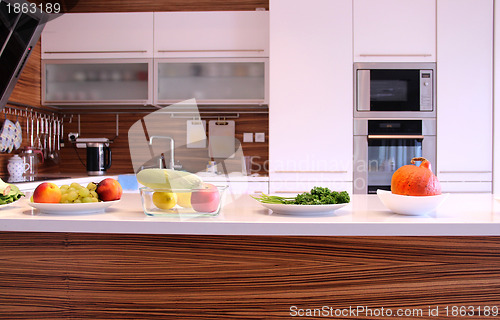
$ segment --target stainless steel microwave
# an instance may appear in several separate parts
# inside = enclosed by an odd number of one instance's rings
[[[354,100],[355,104],[354,111],[356,117],[371,117],[375,116],[390,117],[410,116],[425,117],[435,117],[435,77],[436,63],[354,63],[354,82],[355,86],[354,91],[355,95]]]

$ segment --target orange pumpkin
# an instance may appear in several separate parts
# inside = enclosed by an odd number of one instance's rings
[[[401,167],[393,174],[391,182],[391,190],[393,194],[413,196],[429,196],[441,194],[441,187],[438,178],[431,172],[431,164],[427,159],[420,157],[411,159],[411,165],[406,165]],[[421,161],[420,166],[414,165],[416,161]]]

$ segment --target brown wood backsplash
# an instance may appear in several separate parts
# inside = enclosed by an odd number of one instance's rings
[[[80,137],[87,138],[105,138],[114,139],[111,144],[112,154],[112,165],[109,174],[133,173],[128,141],[128,131],[132,125],[146,115],[145,113],[124,113],[118,114],[118,136],[116,136],[116,127],[117,121],[116,114],[80,114]],[[238,141],[243,142],[243,132],[264,132],[266,137],[266,143],[241,143],[244,155],[253,156],[253,171],[265,175],[267,174],[266,170],[268,157],[268,114],[255,113],[249,114],[241,113],[239,118],[235,119],[235,137]],[[192,172],[205,170],[208,159],[208,148],[194,149],[186,148],[186,118],[182,118],[175,121],[170,121],[163,134],[175,138],[175,160],[180,162],[185,170]],[[82,148],[76,148],[76,145],[67,141],[67,133],[72,132],[78,133],[78,117],[76,112],[72,119],[67,115],[64,126],[66,143],[61,152],[61,160],[60,171],[66,173],[72,173],[76,172],[85,173],[86,169],[83,163],[86,157],[86,150]],[[241,158],[226,160],[235,171],[241,168]],[[168,145],[165,145],[166,149],[165,156],[169,157]],[[214,119],[206,118],[202,114],[202,119],[209,121]],[[208,127],[206,131],[208,137]]]
[[[39,41],[30,56],[10,97],[9,101],[25,104],[44,109],[41,105],[41,45]],[[22,126],[23,132],[23,140],[20,148],[30,145],[26,130],[26,118],[23,113],[14,113],[13,109],[6,108],[0,115],[0,122],[3,126],[4,119],[8,119],[14,122],[18,120]],[[8,161],[16,152],[15,150],[11,153],[0,153],[0,176],[4,176],[7,175],[7,165]],[[55,163],[48,161],[41,165],[39,169],[40,173],[49,172],[57,172],[58,168]]]

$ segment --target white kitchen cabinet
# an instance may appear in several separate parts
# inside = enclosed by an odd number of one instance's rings
[[[352,10],[351,0],[316,0],[310,1],[270,0],[270,76],[269,145],[270,191],[280,189],[272,186],[277,182],[296,181],[326,181],[352,184],[353,145],[352,141],[353,125],[353,109]]]
[[[231,181],[228,185],[229,192],[239,195],[242,194],[263,194],[261,193],[267,194],[269,193],[269,189],[268,182],[247,182]]]
[[[269,53],[269,11],[234,11],[210,12],[155,12],[154,17],[154,56],[167,58],[178,57],[267,57]]]
[[[436,0],[353,0],[354,52],[354,61],[359,62],[367,61],[374,62],[382,61],[393,62],[397,61],[406,62],[436,62]]]
[[[493,119],[494,127],[499,128],[500,126],[500,81],[497,79],[500,79],[500,4],[500,0],[494,0],[494,21],[495,19],[494,28],[494,76],[495,82],[494,80],[493,96],[494,106]],[[500,130],[496,129],[494,132],[493,141],[494,145],[493,150],[493,157],[494,161],[493,166],[493,193],[498,194],[500,191]]]
[[[67,13],[56,18],[47,23],[42,34],[42,59],[73,59],[126,58],[151,58],[153,54],[153,12],[139,13]]]
[[[493,0],[437,0],[437,151],[437,163],[438,177],[443,185],[443,191],[491,192],[492,174],[492,123],[493,111],[492,107],[493,65]]]

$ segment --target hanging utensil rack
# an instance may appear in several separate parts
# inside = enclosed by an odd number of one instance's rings
[[[81,115],[115,115],[115,131],[116,137],[109,139],[112,143],[119,135],[119,114],[148,114],[155,112],[170,114],[171,118],[182,118],[191,119],[195,118],[216,119],[239,119],[241,114],[268,114],[270,109],[266,106],[210,106],[208,109],[203,106],[199,106],[198,112],[188,111],[182,110],[182,108],[178,108],[160,111],[164,106],[155,106],[138,109],[132,109],[128,107],[121,111],[99,111],[99,109],[84,110],[74,109],[64,109],[52,106],[48,107],[38,107],[16,102],[9,101],[2,112],[9,114],[13,114],[20,111],[20,116],[31,117],[34,115],[42,115],[43,118],[52,117],[60,117],[62,125],[64,123],[64,119],[68,119],[68,123],[71,123],[76,116],[78,129],[78,134],[80,134],[81,128]],[[232,110],[227,110],[229,108]]]

